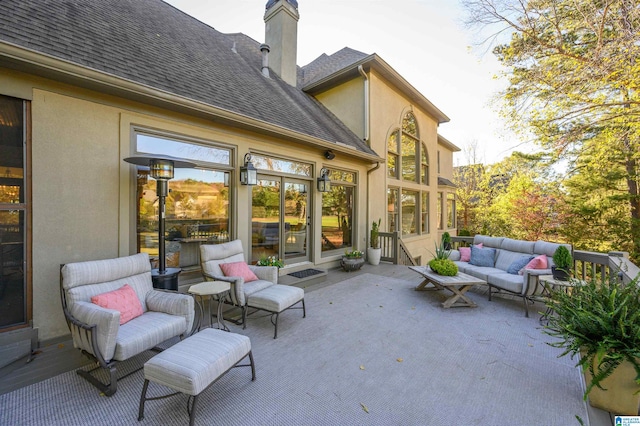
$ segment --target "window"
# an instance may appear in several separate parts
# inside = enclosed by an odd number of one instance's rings
[[[27,279],[27,269],[31,267],[27,257],[28,229],[27,225],[29,214],[27,169],[27,153],[25,148],[28,144],[28,115],[29,102],[18,99],[0,95],[0,297],[2,304],[0,311],[0,329],[27,324],[30,319],[28,315],[32,305]]]
[[[387,169],[387,176],[393,178],[398,179],[398,145],[399,131],[395,131],[389,136],[388,143]]]
[[[429,192],[422,192],[421,197],[421,233],[425,234],[429,233]]]
[[[440,152],[438,149],[437,154],[437,173],[440,174],[441,172]]]
[[[332,250],[348,248],[353,246],[355,240],[354,233],[356,226],[354,222],[355,216],[355,195],[357,188],[356,183],[356,174],[352,172],[329,169],[329,177],[331,180],[331,190],[322,194],[322,252],[327,252]]]
[[[389,137],[388,142],[387,169],[388,177],[399,179],[400,175],[404,181],[416,182],[418,174],[417,155],[419,135],[415,116],[411,113],[407,113],[403,119],[401,128],[393,132]]]
[[[437,197],[437,222],[438,230],[444,229],[443,228],[443,194],[442,192],[438,192]]]
[[[402,235],[409,235],[417,233],[418,213],[418,192],[416,191],[402,190]]]
[[[228,148],[201,141],[182,139],[169,135],[152,134],[136,128],[135,132],[136,152],[143,153],[168,155],[189,160],[197,164],[197,168],[175,168],[174,178],[167,183],[170,191],[166,199],[165,222],[167,267],[199,267],[199,244],[214,244],[229,241],[231,232],[231,222],[230,185],[234,180],[230,178],[232,151]],[[139,167],[137,183],[138,205],[137,236],[138,252],[148,252],[152,258],[158,256],[158,203],[156,191],[157,185],[156,181],[150,177],[147,170]]]
[[[453,193],[448,193],[447,196],[447,228],[454,228],[456,227],[455,220],[455,194]]]
[[[425,185],[429,185],[429,181],[428,166],[429,168],[428,159],[428,152],[425,144],[423,143],[421,146],[421,164],[420,168],[421,172],[421,177],[420,182]]]
[[[399,213],[398,198],[398,189],[394,188],[389,188],[387,192],[388,204],[388,220],[389,232],[399,231],[398,226],[398,217]]]

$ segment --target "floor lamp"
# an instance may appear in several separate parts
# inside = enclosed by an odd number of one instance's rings
[[[196,164],[183,160],[168,156],[137,156],[125,158],[124,161],[134,165],[150,167],[150,176],[156,180],[157,184],[157,192],[159,204],[158,236],[159,252],[159,258],[158,269],[152,269],[152,276],[153,284],[154,288],[178,291],[178,275],[182,270],[179,268],[166,268],[165,243],[165,213],[166,197],[168,194],[168,181],[174,178],[174,168],[193,168]]]

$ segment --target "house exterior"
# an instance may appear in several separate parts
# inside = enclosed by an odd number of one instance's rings
[[[181,268],[181,290],[199,278],[199,244],[241,239],[250,262],[271,254],[286,261],[280,275],[310,267],[329,268],[337,266],[346,248],[366,249],[371,222],[382,219],[381,231],[398,231],[412,255],[425,264],[443,231],[455,232],[455,199],[452,185],[455,145],[438,134],[438,126],[449,118],[376,54],[366,54],[347,48],[301,67],[296,64],[298,5],[294,0],[269,0],[265,10],[265,44],[241,34],[223,34],[159,0],[54,0],[46,1],[5,0],[0,11],[0,242],[2,249],[0,335],[22,329],[37,329],[37,340],[53,340],[69,333],[59,301],[59,268],[63,263],[123,256],[143,251],[158,256],[158,208],[155,182],[146,168],[126,163],[125,158],[143,155],[169,155],[193,162],[196,168],[177,168],[169,186],[166,213],[167,263]],[[239,173],[249,160],[258,170],[258,185],[241,185]],[[331,181],[330,192],[318,192],[317,182],[325,174]]]

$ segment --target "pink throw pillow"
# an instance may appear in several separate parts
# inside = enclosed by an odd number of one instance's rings
[[[522,269],[519,272],[520,275],[523,275],[525,269],[547,269],[548,267],[548,263],[546,255],[539,255],[533,259]]]
[[[244,280],[244,282],[248,282],[258,280],[258,277],[254,273],[248,266],[246,262],[242,261],[241,262],[223,263],[219,265],[221,269],[225,276],[232,277],[242,277]]]
[[[130,285],[126,284],[117,290],[116,290],[91,297],[91,302],[106,309],[111,309],[120,311],[120,325],[124,324],[129,321],[143,314],[142,306],[138,297],[133,288]]]
[[[471,247],[461,247],[459,248],[460,256],[460,261],[464,262],[468,262],[470,261],[471,251]],[[483,243],[480,243],[476,245],[475,246],[479,248],[483,248]]]

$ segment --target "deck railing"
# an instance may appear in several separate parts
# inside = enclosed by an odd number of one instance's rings
[[[379,232],[379,240],[381,249],[381,261],[391,262],[391,263],[396,264],[413,266],[417,265],[417,263],[399,236],[397,231],[392,233],[384,232]]]

